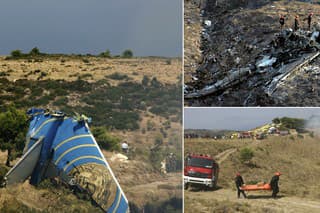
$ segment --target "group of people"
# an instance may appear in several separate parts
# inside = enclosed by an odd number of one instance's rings
[[[312,20],[314,14],[312,13],[313,12],[309,13],[306,19],[303,19],[307,21],[308,25],[308,30],[311,30],[311,26]],[[295,31],[299,30],[300,26],[300,22],[299,17],[300,16],[296,15],[294,21],[294,29]],[[281,30],[282,30],[284,25],[285,25],[285,20],[286,16],[284,15],[280,15],[279,21]]]
[[[270,184],[272,191],[272,197],[275,198],[276,198],[278,193],[279,193],[279,185],[278,187],[279,178],[281,174],[280,172],[276,172],[274,176],[272,178],[270,182]],[[246,194],[245,193],[241,188],[244,184],[244,181],[242,177],[239,172],[236,173],[235,182],[237,189],[237,195],[239,199],[242,192],[243,197],[246,198],[247,198]]]

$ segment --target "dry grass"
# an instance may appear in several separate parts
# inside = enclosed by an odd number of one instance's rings
[[[0,212],[65,212],[97,212],[101,210],[92,206],[90,202],[82,200],[80,200],[68,190],[62,188],[60,189],[38,189],[31,185],[27,183],[17,185],[13,185],[6,188],[0,188]]]
[[[220,165],[221,170],[218,185],[228,188],[234,188],[233,178],[236,171],[240,171],[246,182],[264,181],[269,182],[275,171],[279,171],[283,174],[280,179],[280,192],[286,196],[293,196],[306,197],[316,199],[320,199],[320,193],[317,188],[318,182],[320,178],[320,161],[319,157],[320,149],[320,145],[319,138],[312,138],[305,134],[303,139],[296,137],[292,138],[291,136],[281,137],[274,136],[261,141],[237,140],[225,140],[205,142],[197,142],[190,140],[185,140],[185,147],[191,151],[206,153],[211,153],[215,155],[220,152],[233,147],[237,147],[237,152],[231,154],[229,158]],[[244,147],[250,147],[255,153],[250,165],[241,163],[239,150]]]
[[[12,81],[25,78],[31,80],[36,80],[40,76],[42,71],[47,74],[41,80],[50,79],[54,80],[61,79],[72,81],[84,76],[83,80],[86,80],[92,82],[105,78],[105,76],[116,73],[120,73],[127,76],[136,82],[141,82],[143,76],[145,75],[151,78],[156,77],[161,83],[176,84],[178,76],[180,76],[182,72],[182,63],[180,58],[144,58],[122,59],[109,59],[94,57],[86,57],[89,63],[85,63],[82,59],[68,57],[64,57],[60,59],[50,58],[44,58],[42,62],[36,62],[25,59],[9,60],[4,60],[4,57],[0,57],[0,73],[3,72],[7,74],[7,78]],[[110,80],[111,84],[117,85],[119,81],[117,80]],[[33,72],[38,69],[41,72]]]

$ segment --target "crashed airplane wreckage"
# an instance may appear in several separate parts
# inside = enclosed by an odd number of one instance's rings
[[[259,57],[254,59],[247,67],[238,68],[234,68],[223,74],[218,70],[212,70],[211,66],[216,63],[216,59],[209,54],[206,57],[204,61],[197,70],[196,74],[193,78],[193,82],[191,82],[184,87],[184,95],[185,99],[195,99],[223,92],[228,89],[236,85],[241,84],[245,85],[246,90],[255,89],[253,88],[261,87],[265,94],[272,98],[278,98],[272,96],[278,87],[288,76],[293,74],[303,66],[306,65],[319,56],[320,44],[320,34],[318,31],[314,32],[304,31],[300,30],[295,32],[291,29],[287,29],[275,34],[275,37],[267,47],[262,49]],[[245,101],[242,105],[246,105]]]
[[[90,131],[87,123],[88,118],[84,116],[78,116],[78,118],[69,117],[60,112],[49,113],[44,110],[32,108],[28,113],[31,119],[27,136],[27,140],[22,158],[18,162],[6,175],[6,185],[22,182],[31,176],[30,181],[31,185],[37,185],[43,180],[47,178],[55,178],[57,177],[71,188],[76,189],[82,193],[86,193],[90,196],[92,201],[98,205],[104,212],[120,213],[129,212],[128,202],[123,192],[112,171],[93,136]]]

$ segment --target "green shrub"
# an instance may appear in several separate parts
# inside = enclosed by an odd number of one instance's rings
[[[29,54],[32,55],[39,55],[40,53],[39,49],[36,47],[35,47],[31,50],[30,50]]]
[[[11,56],[14,58],[17,58],[22,57],[23,54],[22,54],[21,50],[14,50],[11,52]]]
[[[128,49],[123,52],[121,57],[124,58],[132,58],[133,57],[133,53],[132,50]]]
[[[254,156],[254,154],[253,150],[247,147],[243,148],[240,151],[240,160],[242,163],[250,161]]]
[[[111,53],[109,49],[106,50],[106,51],[99,54],[100,57],[111,58]]]
[[[314,138],[314,132],[310,132],[309,135],[310,137]]]
[[[120,149],[120,139],[108,133],[106,128],[102,127],[94,127],[96,128],[92,128],[92,133],[94,136],[97,142],[101,148],[105,149],[109,151],[119,151]]]

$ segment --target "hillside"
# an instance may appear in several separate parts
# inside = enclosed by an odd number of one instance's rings
[[[311,136],[308,134],[281,136],[270,136],[266,139],[257,141],[250,139],[227,139],[221,140],[203,139],[185,139],[185,152],[205,153],[214,156],[220,165],[220,171],[217,190],[211,191],[201,191],[197,188],[192,188],[185,192],[185,212],[205,211],[224,212],[310,212],[319,212],[320,204],[320,196],[317,185],[317,181],[320,177],[320,162],[318,156],[320,150],[319,141],[320,138]],[[283,174],[280,178],[279,186],[280,188],[279,199],[275,200],[271,199],[271,192],[261,192],[257,191],[248,193],[248,199],[237,199],[235,185],[233,180],[237,171],[241,173],[246,183],[269,182],[275,171],[279,171]],[[245,147],[251,149],[255,156],[248,163],[241,161],[240,152]]]
[[[319,30],[319,19],[318,15],[320,6],[316,0],[314,4],[304,1],[273,1],[269,0],[249,1],[189,1],[185,0],[185,20],[191,20],[185,23],[186,34],[185,43],[186,74],[185,81],[185,104],[189,106],[318,106],[320,102],[318,98],[319,86],[316,80],[319,72],[319,44],[311,34]],[[307,28],[307,23],[305,19],[310,12],[314,12],[313,22],[311,32]],[[292,31],[294,19],[297,14],[300,18],[300,30],[296,32]],[[284,30],[280,30],[279,15],[286,15]],[[202,2],[200,8],[192,2]]]
[[[177,58],[164,58],[152,57],[127,59],[123,58],[107,58],[91,56],[59,55],[44,55],[13,59],[4,56],[0,58],[0,95],[1,111],[8,105],[13,103],[17,108],[25,110],[31,107],[39,107],[62,111],[72,115],[76,112],[92,118],[91,128],[101,127],[107,130],[109,134],[119,139],[119,142],[128,141],[130,147],[129,160],[123,161],[118,156],[119,151],[103,150],[103,151],[131,204],[132,212],[137,212],[144,208],[152,208],[158,206],[181,209],[181,182],[179,173],[160,174],[160,162],[171,152],[175,153],[177,157],[181,156],[181,76],[181,60]],[[1,190],[0,211],[9,210],[3,209],[6,201],[13,205],[24,205],[24,209],[33,208],[42,212],[53,212],[55,206],[67,206],[68,202],[75,205],[84,205],[80,212],[92,212],[92,205],[88,202],[77,201],[74,195],[63,189],[53,189],[45,187],[39,190],[25,183],[25,184]],[[28,190],[32,191],[35,201],[44,198],[40,204],[27,200]],[[0,152],[0,167],[4,164],[6,157],[6,152]],[[151,153],[151,148],[155,146],[156,142],[160,142],[160,146]],[[67,196],[66,200],[60,199],[58,195]],[[140,189],[139,194],[133,193],[136,189]],[[78,211],[71,208],[69,212]]]

